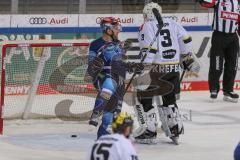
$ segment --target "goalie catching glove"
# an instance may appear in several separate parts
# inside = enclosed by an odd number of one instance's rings
[[[189,77],[193,76],[198,77],[198,74],[200,70],[200,66],[199,62],[198,62],[193,54],[194,53],[190,53],[186,55],[183,55],[181,58],[181,68],[186,71],[186,76],[191,76]]]

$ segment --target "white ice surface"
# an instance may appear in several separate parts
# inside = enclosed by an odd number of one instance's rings
[[[180,145],[177,146],[172,144],[170,140],[163,135],[165,134],[159,135],[158,144],[154,145],[146,145],[134,144],[139,155],[139,160],[233,160],[233,152],[234,148],[240,139],[240,103],[235,103],[223,102],[221,92],[218,98],[214,103],[210,102],[208,92],[204,91],[200,92],[183,92],[181,95],[181,100],[178,102],[181,113],[184,114],[185,134],[180,136]],[[0,160],[83,160],[87,153],[95,138],[96,133],[96,129],[91,127],[84,123],[74,122],[66,122],[47,120],[39,120],[35,121],[11,121],[5,123],[4,135],[0,137]],[[77,138],[71,138],[70,134],[77,134]],[[190,109],[192,111],[191,122],[190,119]]]

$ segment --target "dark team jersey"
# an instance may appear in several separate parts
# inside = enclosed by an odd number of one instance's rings
[[[97,55],[99,51],[107,42],[105,40],[104,41],[102,37],[101,37],[97,39],[92,42],[91,43],[89,49],[89,53],[88,62],[90,65],[90,63]]]
[[[125,64],[122,59],[123,55],[123,49],[120,42],[107,42],[102,39],[103,38],[98,38],[90,44],[89,53],[88,64],[91,65],[91,61],[96,57],[98,57],[102,59],[104,63],[104,66],[102,72],[101,70],[102,75],[113,77],[113,74],[120,76],[125,77],[126,67],[125,69]],[[95,76],[97,75],[92,75]]]

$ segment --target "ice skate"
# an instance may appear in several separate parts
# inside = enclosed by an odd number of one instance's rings
[[[181,118],[179,115],[179,112],[176,104],[168,107],[159,107],[160,121],[161,119],[162,124],[162,128],[165,133],[166,136],[170,138],[173,142],[173,143],[177,145],[179,144],[178,139],[179,139],[179,135],[184,133],[184,129]]]
[[[216,101],[218,94],[218,92],[216,91],[212,91],[210,94],[211,101],[214,102]]]
[[[179,145],[179,140],[178,142],[179,138],[179,135],[184,133],[184,129],[183,125],[181,129],[180,130],[180,132],[178,126],[179,125],[175,125],[175,126],[170,129],[170,130],[172,134],[170,137],[170,138],[173,142],[175,145]]]
[[[93,112],[89,121],[89,125],[91,125],[97,127],[98,125],[99,120],[100,122],[100,117],[101,113],[98,111],[93,111]]]
[[[238,102],[239,96],[237,93],[231,92],[224,92],[223,95],[224,95],[223,100],[226,101],[236,103]]]
[[[178,142],[179,137],[177,136],[173,136],[169,138],[173,141],[173,142],[175,145],[179,145],[179,140]]]
[[[145,144],[156,144],[157,142],[156,137],[157,139],[157,132],[153,132],[149,130],[146,130],[142,135],[135,137],[135,141],[136,143]]]

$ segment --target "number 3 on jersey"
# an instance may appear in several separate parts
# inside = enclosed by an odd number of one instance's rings
[[[170,31],[168,29],[164,29],[160,31],[160,34],[163,38],[164,39],[161,43],[163,47],[171,47],[172,46],[172,42],[170,34]]]
[[[92,149],[91,158],[91,160],[108,160],[109,156],[109,151],[112,146],[112,144],[104,143],[98,143],[94,144],[94,145]]]
[[[160,32],[160,34],[163,38],[164,39],[161,43],[162,46],[165,47],[171,47],[172,46],[172,42],[170,34],[170,31],[167,29],[162,29]],[[144,41],[144,34],[141,34],[141,41]]]

